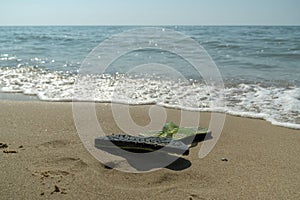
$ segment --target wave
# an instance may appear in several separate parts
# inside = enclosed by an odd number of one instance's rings
[[[73,41],[77,39],[74,36],[70,36],[66,34],[64,35],[51,35],[39,34],[35,34],[29,33],[31,34],[26,34],[22,33],[24,34],[16,34],[14,38],[15,39],[18,41],[19,41],[23,42],[36,40],[41,42],[60,41],[64,41],[68,42],[69,41]]]
[[[122,103],[134,105],[155,104],[166,107],[195,111],[205,111],[222,112],[234,115],[248,117],[263,119],[270,122],[275,125],[296,129],[300,129],[300,88],[296,86],[290,85],[286,86],[234,81],[226,80],[224,89],[212,86],[208,86],[203,82],[192,80],[187,81],[183,80],[162,79],[149,75],[143,77],[137,76],[132,77],[124,74],[101,74],[81,75],[74,73],[55,71],[50,71],[34,67],[7,68],[0,68],[0,84],[1,92],[22,93],[26,95],[35,95],[42,101],[81,101]],[[224,93],[226,106],[213,103],[218,100],[220,92]]]

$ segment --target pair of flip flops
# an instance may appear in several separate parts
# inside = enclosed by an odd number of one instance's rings
[[[211,133],[208,129],[199,127],[178,127],[175,123],[170,122],[165,124],[165,125],[161,131],[149,131],[141,133],[137,136],[128,135],[122,134],[103,136],[95,138],[95,147],[103,150],[115,148],[120,148],[127,151],[134,152],[148,152],[159,151],[167,153],[171,153],[184,155],[188,155],[190,148],[197,145],[197,143],[202,141],[206,138],[211,138]]]

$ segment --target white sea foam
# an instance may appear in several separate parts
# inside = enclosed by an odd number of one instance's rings
[[[229,114],[247,117],[264,119],[276,125],[297,129],[300,129],[300,88],[295,86],[291,87],[260,86],[259,84],[230,84],[224,91],[226,98],[226,107],[213,105],[212,100],[218,99],[218,93],[220,89],[194,81],[190,81],[166,79],[163,80],[153,76],[143,77],[132,77],[121,74],[110,75],[106,74],[98,75],[90,75],[80,76],[78,75],[65,72],[54,72],[32,67],[23,67],[19,68],[0,68],[0,87],[2,92],[23,93],[26,95],[36,95],[41,101],[84,101],[107,102],[113,102],[129,104],[155,104],[167,107],[196,111],[207,111],[224,112]],[[77,87],[74,87],[75,82]]]

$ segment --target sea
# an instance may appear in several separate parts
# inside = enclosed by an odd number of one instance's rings
[[[296,129],[300,129],[300,26],[157,26],[158,29],[174,31],[184,35],[194,41],[205,50],[220,73],[224,86],[221,90],[207,86],[206,81],[184,62],[184,58],[176,55],[171,52],[154,49],[137,49],[122,56],[113,62],[110,68],[101,74],[85,74],[85,80],[96,82],[98,87],[94,89],[92,97],[88,95],[78,101],[115,102],[127,103],[135,105],[144,104],[156,104],[166,107],[192,110],[197,111],[211,111],[222,112],[234,115],[262,119],[270,122],[275,125]],[[136,29],[149,28],[141,26],[0,26],[0,99],[66,102],[74,101],[74,86],[79,77],[83,78],[80,72],[87,57],[102,42],[126,32]],[[220,108],[211,103],[216,96],[213,91],[224,93],[224,106]],[[182,78],[170,76],[172,69],[166,70],[160,74],[158,68],[170,65],[173,70],[178,71]],[[120,43],[111,43],[108,52],[118,52],[121,47]],[[148,70],[136,70],[140,73],[132,73],[133,66],[144,64]],[[156,63],[154,73],[150,73],[152,63]],[[134,35],[127,43],[134,40]],[[183,41],[181,45],[187,45]],[[200,55],[194,54],[195,58]]]

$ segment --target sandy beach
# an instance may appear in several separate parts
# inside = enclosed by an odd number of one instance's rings
[[[300,156],[300,131],[276,126],[262,120],[244,118],[227,115],[225,125],[221,137],[212,152],[202,159],[198,158],[198,154],[201,143],[196,147],[191,149],[190,155],[181,157],[191,165],[180,169],[176,167],[182,160],[171,167],[162,169],[147,173],[134,174],[121,172],[114,169],[109,169],[90,155],[81,142],[76,131],[72,114],[72,103],[54,103],[34,101],[4,101],[0,102],[0,143],[2,143],[0,151],[0,188],[1,194],[0,199],[158,199],[275,199],[300,199]],[[119,133],[120,131],[112,119],[109,104],[98,104],[96,107],[99,120],[108,133]],[[140,125],[148,124],[147,106],[134,106],[131,113]],[[168,114],[168,120],[178,122],[179,111],[169,109]],[[208,126],[210,113],[201,113],[201,126]],[[221,161],[225,157],[229,161]]]

